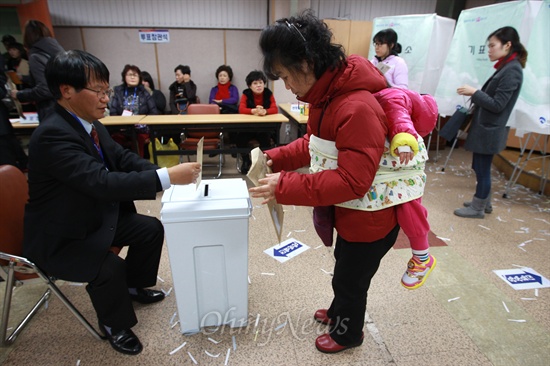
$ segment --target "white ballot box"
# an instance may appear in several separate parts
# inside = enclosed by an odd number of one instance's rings
[[[203,327],[227,324],[233,327],[247,326],[248,312],[248,222],[252,209],[246,182],[242,178],[230,179],[202,180],[197,190],[195,184],[174,186],[164,192],[162,199],[161,220],[164,226],[177,304],[181,333],[196,333]]]

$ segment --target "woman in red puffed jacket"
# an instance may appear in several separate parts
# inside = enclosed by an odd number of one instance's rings
[[[275,173],[259,180],[260,185],[250,189],[252,197],[264,198],[263,203],[276,199],[278,203],[319,207],[334,207],[334,226],[338,232],[334,252],[336,259],[332,284],[334,295],[330,308],[316,310],[313,319],[330,326],[330,331],[318,337],[315,342],[317,349],[325,353],[336,353],[362,344],[367,292],[383,257],[394,244],[399,230],[395,207],[369,211],[346,206],[348,202],[366,197],[376,175],[383,152],[388,131],[386,117],[381,107],[372,94],[387,87],[385,77],[365,58],[357,56],[346,57],[341,45],[331,44],[331,33],[326,24],[307,11],[299,16],[279,20],[261,31],[260,46],[264,59],[264,70],[270,79],[281,79],[299,100],[311,103],[306,135],[287,145],[271,149],[266,154],[267,162]],[[320,170],[317,174],[302,174],[293,171],[307,164],[313,172]]]

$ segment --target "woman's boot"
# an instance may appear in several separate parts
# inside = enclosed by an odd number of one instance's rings
[[[454,210],[454,214],[460,217],[471,218],[484,218],[484,213],[486,206],[486,204],[489,198],[484,199],[480,199],[474,196],[470,206]]]
[[[488,214],[492,213],[493,209],[492,205],[492,201],[491,196],[492,198],[492,193],[490,192],[488,196],[487,202],[486,202],[484,210],[485,213]],[[464,207],[470,207],[472,203],[471,201],[467,201],[463,203]]]

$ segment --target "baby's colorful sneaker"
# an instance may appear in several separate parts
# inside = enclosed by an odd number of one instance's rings
[[[410,259],[408,263],[408,267],[402,278],[401,283],[405,288],[410,289],[415,289],[423,285],[428,276],[435,267],[436,265],[436,259],[430,253],[428,261],[422,262],[418,257],[414,256]]]

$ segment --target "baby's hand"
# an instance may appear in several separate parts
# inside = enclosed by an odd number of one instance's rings
[[[399,155],[400,160],[400,164],[402,164],[406,165],[414,158],[414,154],[410,146],[404,145],[405,146],[400,146],[394,150],[395,155]]]

